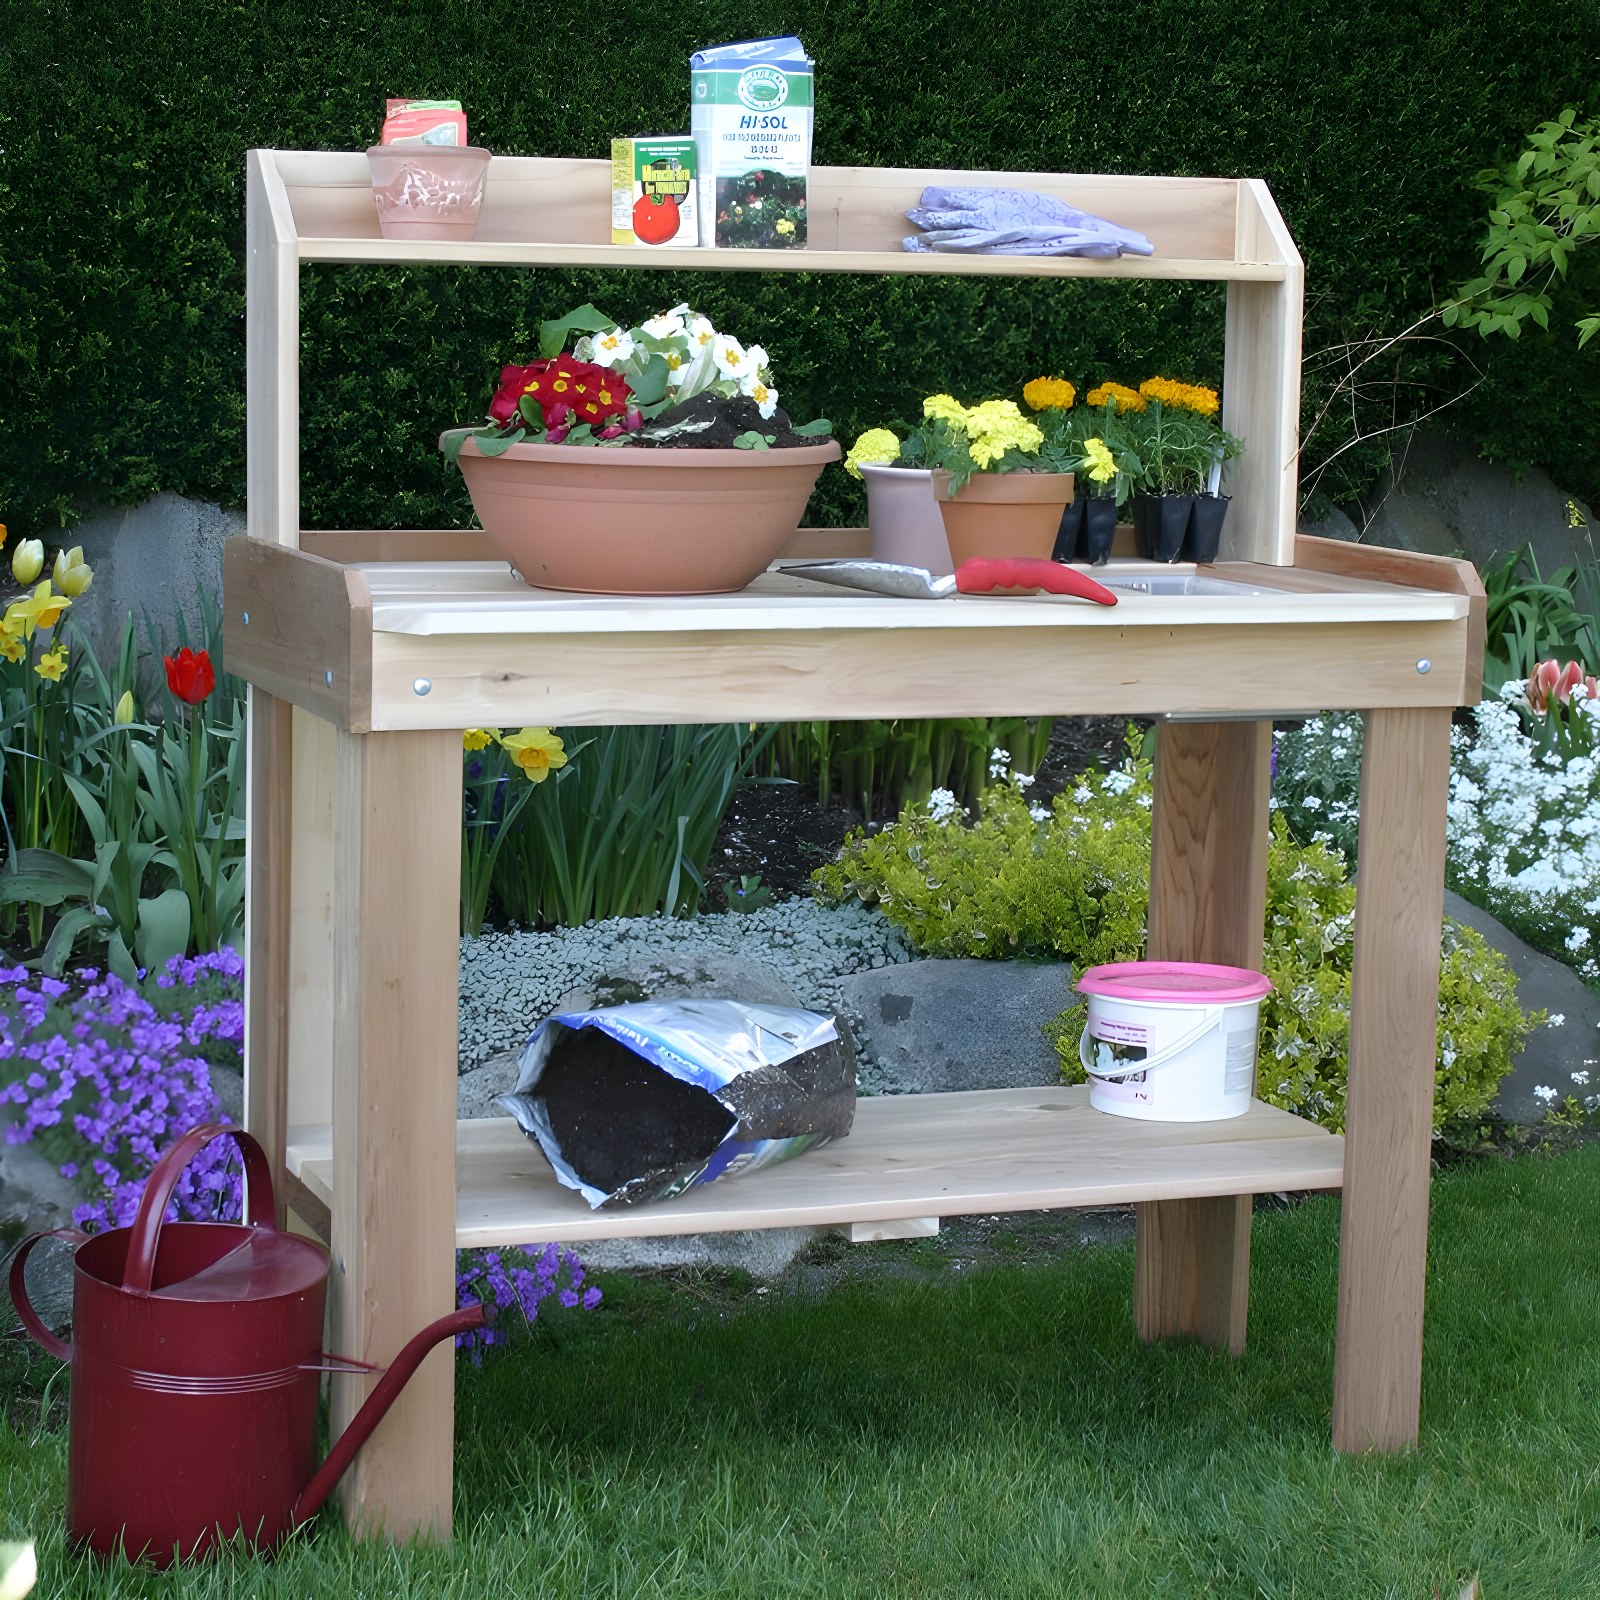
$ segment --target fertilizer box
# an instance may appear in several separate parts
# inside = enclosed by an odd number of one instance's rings
[[[692,247],[700,245],[696,184],[696,146],[691,136],[679,135],[612,139],[612,244],[669,245]]]
[[[691,56],[691,127],[697,150],[702,245],[728,248],[803,248],[807,241],[807,182],[812,150],[814,65],[798,38],[788,37],[719,46]]]

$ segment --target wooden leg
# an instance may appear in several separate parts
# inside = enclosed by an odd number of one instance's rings
[[[307,1125],[327,1127],[332,1121],[335,1002],[333,888],[336,872],[334,821],[337,784],[337,729],[330,723],[297,706],[292,719],[293,778],[292,791],[294,856],[290,876],[289,928],[288,1123],[291,1130]]]
[[[388,1363],[414,1333],[454,1308],[455,1159],[461,760],[458,732],[338,733],[335,883],[336,1038],[333,1111],[332,1293],[336,1352],[373,1362]],[[357,1458],[341,1489],[347,1521],[360,1533],[447,1538],[451,1528],[454,1348],[448,1343],[430,1354]],[[344,1375],[333,1380],[332,1430],[341,1433],[372,1386],[372,1379]]]
[[[1164,723],[1159,729],[1155,769],[1148,953],[1152,960],[1193,960],[1258,969],[1262,953],[1269,813],[1271,730],[1269,721],[1226,723]],[[1137,1208],[1135,1315],[1139,1336],[1148,1340],[1184,1334],[1238,1355],[1244,1348],[1247,1321],[1251,1196],[1144,1203]]]
[[[1400,1450],[1416,1442],[1419,1427],[1423,1320],[1449,765],[1449,709],[1378,710],[1367,714],[1361,785],[1358,890],[1355,918],[1349,1071],[1332,1439],[1339,1451]]]
[[[247,762],[244,1101],[246,1128],[265,1148],[276,1186],[278,1227],[286,1226],[286,1201],[282,1182],[287,1126],[291,779],[291,705],[253,686],[249,690]]]

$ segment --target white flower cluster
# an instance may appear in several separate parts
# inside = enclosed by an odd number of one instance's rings
[[[1448,847],[1452,876],[1482,884],[1493,913],[1497,900],[1556,917],[1556,900],[1567,896],[1565,947],[1580,959],[1576,969],[1590,983],[1600,979],[1594,929],[1600,926],[1600,755],[1540,753],[1508,700],[1521,694],[1522,684],[1505,685],[1506,700],[1485,702],[1476,708],[1477,740],[1469,741],[1460,729],[1455,733],[1448,821]],[[1572,921],[1571,896],[1593,921],[1587,924]]]
[[[959,806],[952,791],[944,788],[936,788],[931,791],[927,804],[927,812],[930,819],[936,822],[947,822],[956,817],[965,815],[964,809]]]
[[[624,374],[641,373],[652,357],[660,356],[668,364],[667,383],[683,401],[711,388],[729,398],[736,392],[754,400],[763,420],[774,416],[779,393],[771,386],[767,355],[760,345],[743,346],[733,336],[717,331],[710,319],[696,312],[685,301],[630,330],[614,329],[582,338],[575,347],[575,357],[609,367]]]

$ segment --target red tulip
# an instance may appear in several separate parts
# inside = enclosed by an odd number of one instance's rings
[[[215,689],[215,672],[207,651],[203,649],[196,653],[186,646],[179,653],[178,657],[163,656],[169,689],[179,699],[192,706],[200,705]]]

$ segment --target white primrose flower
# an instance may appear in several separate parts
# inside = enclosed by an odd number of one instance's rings
[[[762,346],[757,343],[746,347],[744,353],[747,360],[752,374],[757,374],[769,365],[767,354]]]
[[[757,379],[746,389],[742,383],[740,390],[756,401],[759,414],[763,419],[771,419],[774,414],[778,399],[778,392]]]
[[[682,336],[686,331],[681,311],[688,308],[684,307],[658,315],[641,324],[640,331],[656,339],[667,339]]]
[[[709,319],[702,316],[695,316],[688,326],[688,333],[691,344],[691,350],[695,352],[711,343],[717,336],[714,326]]]
[[[719,372],[726,378],[740,380],[748,372],[756,372],[756,365],[750,361],[742,345],[730,335],[716,334],[711,344],[712,358]]]
[[[591,335],[592,360],[601,365],[616,367],[630,358],[634,352],[635,344],[631,333],[620,328]]]

